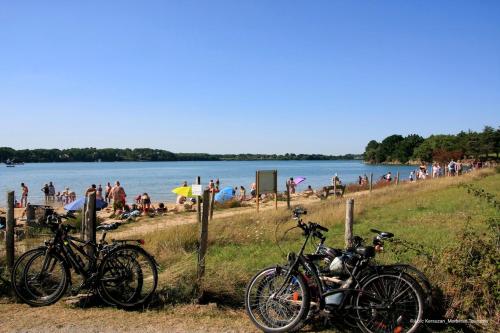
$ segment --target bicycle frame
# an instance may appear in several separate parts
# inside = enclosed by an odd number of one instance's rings
[[[350,293],[354,292],[359,293],[363,293],[363,289],[353,288],[339,288],[332,290],[326,290],[325,284],[321,278],[319,270],[315,264],[303,254],[305,248],[310,238],[310,233],[306,233],[306,238],[298,254],[299,255],[289,254],[289,260],[288,271],[286,276],[282,285],[275,294],[279,294],[284,289],[287,282],[293,272],[300,274],[305,279],[303,274],[297,269],[301,266],[312,278],[318,290],[319,306],[319,310],[324,310],[326,306],[325,298],[332,295],[342,293]],[[356,264],[353,269],[349,274],[356,286],[360,286],[360,274],[367,265],[368,261],[367,259],[361,259]],[[344,297],[338,307],[340,309],[347,309],[345,302],[348,297]],[[325,239],[321,237],[321,241],[317,248],[316,252],[319,250]],[[312,256],[318,255],[317,254],[313,254]]]

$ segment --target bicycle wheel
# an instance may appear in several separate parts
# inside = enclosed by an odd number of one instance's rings
[[[24,280],[24,270],[29,260],[33,256],[37,253],[41,252],[45,253],[47,247],[41,247],[29,250],[24,253],[15,261],[11,274],[11,284],[14,292],[18,299],[25,302],[25,298],[28,298],[29,296],[25,287]]]
[[[266,332],[284,332],[291,331],[297,328],[301,322],[306,318],[309,311],[310,303],[310,297],[309,290],[302,276],[298,273],[293,273],[287,278],[288,269],[267,268],[256,274],[249,283],[245,295],[245,307],[248,315],[254,324],[260,329]]]
[[[65,293],[67,289],[69,281],[69,275],[63,259],[59,255],[40,249],[35,249],[32,254],[28,251],[25,257],[20,257],[18,261],[20,267],[25,260],[26,264],[19,275],[18,269],[12,273],[17,275],[13,279],[16,283],[17,287],[14,288],[16,295],[29,305],[36,306],[44,306],[52,304],[58,301]]]
[[[411,277],[405,274],[381,274],[368,278],[362,285],[362,292],[359,293],[356,300],[356,306],[358,318],[358,326],[365,332],[378,332],[383,333],[396,332],[401,333],[405,332],[410,333],[417,331],[422,321],[424,304],[419,286],[414,281]]]
[[[136,307],[142,305],[148,301],[156,290],[158,277],[156,264],[153,258],[143,248],[133,245],[124,245],[118,247],[109,253],[103,260],[99,268],[99,286],[98,291],[101,296],[108,304],[126,308]]]

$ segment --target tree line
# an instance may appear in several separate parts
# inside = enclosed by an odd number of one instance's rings
[[[486,160],[490,158],[499,158],[500,148],[500,127],[496,129],[490,126],[485,126],[482,132],[469,131],[467,132],[463,131],[454,135],[432,135],[426,138],[416,134],[412,134],[405,137],[396,134],[387,137],[380,142],[372,140],[367,144],[364,154],[364,161],[371,163],[407,163],[411,161],[432,162],[446,162],[452,159],[459,159],[470,158],[478,160]]]
[[[356,155],[351,154],[343,155],[299,154],[285,154],[281,155],[275,154],[216,154],[194,153],[174,153],[166,150],[145,148],[127,149],[103,148],[104,149],[90,148],[50,149],[25,149],[17,150],[7,147],[0,147],[0,162],[8,162],[6,161],[31,163],[36,162],[93,162],[100,161],[105,162],[128,161],[210,161],[233,160],[319,160],[362,159],[362,154]]]

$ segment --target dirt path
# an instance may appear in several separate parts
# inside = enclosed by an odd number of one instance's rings
[[[74,308],[61,301],[53,306],[35,308],[22,304],[0,304],[0,332],[77,332],[81,333],[94,332],[139,332],[143,333],[154,332],[257,332],[243,310],[221,309],[214,305],[186,305],[159,311],[127,311],[110,308],[88,308],[84,309]]]

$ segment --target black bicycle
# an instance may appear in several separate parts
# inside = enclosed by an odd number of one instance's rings
[[[126,308],[138,307],[148,302],[156,289],[158,277],[157,265],[153,257],[144,250],[140,245],[144,244],[144,240],[112,240],[109,244],[106,240],[107,232],[119,228],[119,223],[99,225],[96,229],[102,231],[101,239],[97,242],[85,241],[70,234],[75,228],[68,224],[61,223],[63,219],[68,219],[74,217],[70,215],[62,216],[55,213],[47,218],[47,224],[54,234],[53,238],[45,242],[45,245],[26,252],[17,259],[12,272],[11,281],[16,295],[24,302],[33,306],[43,306],[55,303],[66,293],[68,286],[72,285],[71,270],[81,276],[82,282],[78,287],[72,290],[72,294],[77,294],[82,290],[87,290],[91,293],[96,293],[107,303],[111,305]]]
[[[345,250],[330,248],[324,245],[325,237],[322,232],[328,232],[327,228],[313,222],[303,223],[300,215],[306,214],[305,210],[295,209],[294,216],[297,220],[297,227],[303,230],[305,239],[299,253],[288,253],[287,264],[264,269],[255,275],[248,284],[245,296],[245,305],[247,313],[254,324],[260,329],[266,332],[286,332],[300,329],[315,313],[322,312],[333,318],[341,318],[351,325],[365,332],[387,332],[396,333],[417,331],[423,318],[424,305],[422,289],[414,278],[402,270],[392,269],[372,264],[372,259],[376,255],[375,246],[365,246],[360,243],[360,237],[354,237],[352,246]],[[311,237],[319,239],[320,243],[313,254],[304,254],[305,248]],[[392,234],[379,231],[379,238],[391,238]]]

